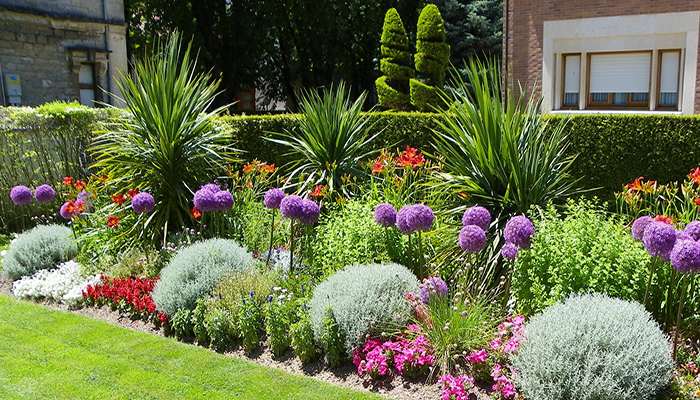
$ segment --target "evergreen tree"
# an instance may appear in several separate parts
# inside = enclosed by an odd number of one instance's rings
[[[415,67],[417,74],[416,79],[411,79],[410,86],[411,103],[420,111],[431,111],[432,107],[441,105],[439,91],[443,86],[446,71],[450,58],[450,46],[445,42],[446,36],[443,20],[437,5],[429,4],[422,11],[418,19]]]
[[[414,71],[410,64],[411,53],[409,52],[408,39],[406,32],[398,12],[394,7],[386,11],[381,39],[381,50],[382,58],[380,62],[380,68],[383,75],[376,80],[376,87],[380,105],[386,109],[406,110],[410,107],[409,86],[409,80],[414,77]]]

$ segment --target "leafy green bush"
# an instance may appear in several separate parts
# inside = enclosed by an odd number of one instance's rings
[[[275,356],[282,356],[291,345],[291,338],[289,334],[291,310],[287,306],[288,303],[283,300],[271,299],[264,306],[265,329],[267,334],[267,345]]]
[[[221,310],[229,312],[233,315],[238,316],[238,309],[241,304],[241,299],[251,293],[255,294],[252,300],[258,304],[262,304],[267,300],[268,296],[277,281],[277,275],[273,272],[261,272],[254,268],[241,272],[236,270],[222,278],[211,291],[211,294],[209,310]]]
[[[314,343],[314,336],[310,318],[307,311],[303,310],[298,321],[291,325],[290,330],[291,343],[295,354],[303,363],[307,363],[317,359],[318,353]]]
[[[160,279],[153,290],[152,296],[158,308],[170,316],[174,315],[179,308],[193,309],[197,299],[206,297],[210,292],[223,277],[232,272],[243,272],[251,268],[253,264],[253,256],[233,240],[217,239],[212,239],[196,243],[179,251],[162,270]]]
[[[92,148],[98,161],[92,166],[108,176],[116,191],[124,193],[134,188],[149,192],[155,199],[155,208],[152,214],[142,216],[144,223],[134,225],[133,235],[140,234],[135,229],[143,229],[146,237],[156,244],[169,232],[191,225],[190,204],[194,192],[202,185],[225,171],[225,165],[234,159],[229,127],[214,120],[226,107],[210,109],[216,97],[219,81],[213,81],[208,74],[197,74],[196,58],[190,57],[191,42],[182,53],[180,35],[176,34],[151,57],[135,64],[135,75],[125,75],[117,83],[122,99],[130,111],[118,123],[107,126],[108,130],[97,137]]]
[[[9,279],[16,280],[22,277],[31,275],[39,270],[52,268],[75,257],[77,253],[77,246],[73,239],[71,228],[59,225],[41,225],[19,235],[11,244],[6,254],[2,259],[3,270]]]
[[[409,52],[408,39],[406,32],[398,12],[394,7],[386,11],[381,40],[381,47],[382,59],[379,66],[384,75],[376,80],[377,93],[380,105],[387,109],[404,110],[410,107],[409,87],[408,83],[415,73],[410,64],[411,53]]]
[[[532,246],[529,251],[521,253],[515,263],[511,287],[519,308],[529,313],[537,312],[574,292],[595,291],[628,300],[642,301],[650,266],[650,258],[642,246],[623,230],[620,217],[606,214],[604,208],[582,200],[576,203],[569,200],[564,217],[551,205],[537,218],[533,218],[536,230]],[[648,304],[652,306],[662,301],[664,294],[663,282],[658,282]]]
[[[204,320],[204,324],[211,342],[211,346],[218,351],[222,351],[232,345],[238,333],[236,328],[234,316],[228,311],[217,309],[209,310],[209,308]]]
[[[346,358],[346,352],[344,352],[344,346],[345,338],[341,329],[334,315],[332,308],[329,306],[324,314],[322,322],[323,328],[319,341],[324,354],[324,360],[331,368],[340,365]]]
[[[639,303],[623,301],[600,294],[573,295],[532,318],[526,327],[527,337],[521,344],[513,360],[513,366],[519,372],[516,376],[517,387],[526,398],[533,400],[596,399],[617,400],[630,400],[649,399],[669,382],[673,366],[670,343],[650,316]]]
[[[264,330],[263,317],[260,304],[255,301],[253,292],[248,295],[242,297],[241,304],[238,309],[238,326],[241,338],[241,343],[246,352],[251,352],[260,346],[261,334]]]
[[[344,347],[347,355],[352,354],[353,350],[361,343],[366,333],[398,325],[405,325],[410,317],[410,308],[406,302],[405,294],[418,291],[418,283],[416,277],[406,267],[396,264],[370,264],[349,266],[331,276],[327,280],[316,287],[309,305],[311,321],[316,341],[320,343],[324,330],[324,317],[330,306],[342,334],[345,338]]]

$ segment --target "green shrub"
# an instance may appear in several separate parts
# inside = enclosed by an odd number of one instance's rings
[[[353,351],[363,340],[365,334],[397,325],[405,325],[410,317],[410,308],[406,301],[405,294],[418,291],[418,283],[416,277],[406,267],[396,264],[370,264],[349,266],[331,276],[327,280],[316,287],[309,305],[311,321],[316,340],[320,343],[324,330],[324,317],[330,306],[342,334],[345,338],[344,347],[347,355],[351,355]]]
[[[31,275],[39,270],[52,268],[75,257],[77,253],[77,246],[73,239],[71,228],[59,225],[41,225],[19,235],[10,246],[2,261],[3,270],[9,279],[16,280],[22,277]]]
[[[530,251],[521,252],[515,263],[511,287],[519,309],[529,313],[537,312],[574,292],[595,291],[628,300],[642,301],[650,266],[650,258],[642,246],[623,230],[620,218],[614,215],[608,215],[602,207],[582,200],[576,203],[572,200],[568,203],[564,217],[551,205],[537,218],[533,218],[536,232]],[[664,297],[664,283],[656,281],[655,289],[651,294],[649,306],[660,303]],[[663,279],[662,274],[656,279]]]
[[[256,269],[252,269],[241,272],[236,271],[227,275],[219,281],[211,292],[211,303],[208,310],[222,310],[230,313],[236,317],[238,314],[238,309],[241,304],[241,299],[245,296],[249,296],[251,292],[254,294],[253,299],[257,304],[262,304],[267,300],[268,296],[277,281],[277,274],[273,272],[261,272]]]
[[[252,255],[233,240],[217,239],[212,239],[196,243],[179,251],[162,270],[160,279],[154,288],[152,296],[158,308],[170,316],[174,315],[179,308],[193,309],[197,299],[206,297],[210,292],[223,277],[232,272],[243,272],[251,268],[253,264]]]
[[[291,343],[295,354],[303,363],[308,363],[316,359],[318,355],[317,348],[315,347],[313,330],[308,312],[303,309],[298,322],[291,325],[290,330]]]
[[[291,338],[289,334],[290,322],[290,315],[292,312],[287,305],[289,303],[283,300],[272,299],[264,305],[265,328],[267,335],[267,345],[275,356],[282,356],[291,345]]]
[[[237,333],[234,316],[230,312],[219,309],[212,309],[208,308],[205,317],[204,322],[207,332],[207,334],[211,341],[211,346],[218,351],[223,351],[232,345],[237,336]]]
[[[255,301],[253,293],[248,294],[241,299],[241,304],[238,309],[238,329],[240,333],[241,343],[246,352],[251,352],[260,346],[261,334],[264,331],[261,305]]]
[[[640,304],[616,299],[600,294],[573,295],[532,318],[526,327],[527,337],[521,344],[513,360],[513,366],[519,372],[516,376],[516,384],[524,397],[533,400],[597,399],[616,400],[634,400],[649,399],[669,382],[673,366],[670,344],[658,326]]]
[[[322,332],[319,340],[324,354],[324,360],[331,368],[339,365],[345,360],[346,356],[344,350],[344,346],[345,338],[341,329],[334,315],[332,308],[329,306],[324,314],[322,322],[323,326]]]
[[[417,78],[410,81],[410,95],[413,106],[422,111],[430,111],[435,107],[443,105],[438,91],[442,89],[447,66],[450,58],[450,46],[445,43],[445,31],[442,17],[437,6],[429,3],[421,12],[418,21],[415,66],[417,73]]]
[[[410,107],[409,87],[408,82],[414,75],[414,71],[410,64],[410,55],[406,32],[398,12],[394,7],[386,11],[381,40],[381,48],[382,58],[379,65],[383,75],[375,81],[380,105],[386,109],[404,110]]]
[[[192,341],[194,338],[194,329],[192,315],[194,310],[184,309],[180,309],[170,318],[170,324],[172,331],[177,339],[184,341]]]
[[[195,307],[191,315],[192,327],[194,335],[197,340],[197,342],[200,346],[207,347],[209,346],[210,340],[205,323],[205,317],[207,313],[207,301],[204,299],[197,299]]]

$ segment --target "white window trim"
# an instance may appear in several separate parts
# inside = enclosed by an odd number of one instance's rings
[[[579,103],[580,111],[576,110],[566,112],[580,112],[585,110],[587,97],[585,81],[588,67],[585,54],[589,52],[653,50],[652,71],[657,71],[658,50],[682,48],[681,81],[679,97],[679,112],[683,114],[693,114],[695,102],[698,49],[698,37],[700,22],[700,11],[690,12],[606,17],[544,22],[542,58],[542,84],[543,106],[548,110],[555,110],[561,107],[562,100],[559,91],[561,83],[561,53],[582,53],[582,58]],[[656,104],[656,74],[652,74],[651,89],[649,103],[652,111]]]

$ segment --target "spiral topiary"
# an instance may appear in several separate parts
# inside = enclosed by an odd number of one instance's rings
[[[382,58],[379,65],[383,75],[375,81],[380,105],[387,109],[406,110],[410,108],[409,85],[409,80],[414,77],[414,71],[410,64],[411,55],[409,51],[408,38],[404,27],[398,12],[394,7],[386,12],[381,39],[381,48]]]
[[[519,372],[516,376],[516,382],[523,396],[531,400],[597,399],[616,400],[639,400],[652,398],[670,379],[673,366],[671,347],[666,337],[641,304],[617,299],[601,294],[574,294],[534,317],[525,328],[526,336],[513,360],[513,367]]]
[[[161,276],[152,293],[153,299],[158,309],[164,311],[166,315],[172,316],[180,309],[195,309],[197,299],[204,298],[224,276],[232,272],[245,272],[253,266],[253,256],[235,241],[226,239],[210,239],[205,241],[196,243],[179,251],[170,261],[161,272]]]
[[[437,6],[433,4],[429,4],[422,10],[418,20],[416,48],[417,52],[414,57],[417,74],[417,79],[410,79],[410,95],[412,105],[421,111],[432,111],[434,107],[442,104],[439,93],[443,85],[447,67],[450,57],[450,47],[445,41],[445,35],[444,22]]]
[[[41,225],[19,235],[11,245],[7,253],[2,260],[3,269],[8,278],[14,281],[25,276],[29,276],[40,270],[53,268],[62,263],[68,261],[77,255],[77,246],[72,236],[72,229],[59,225]]]

